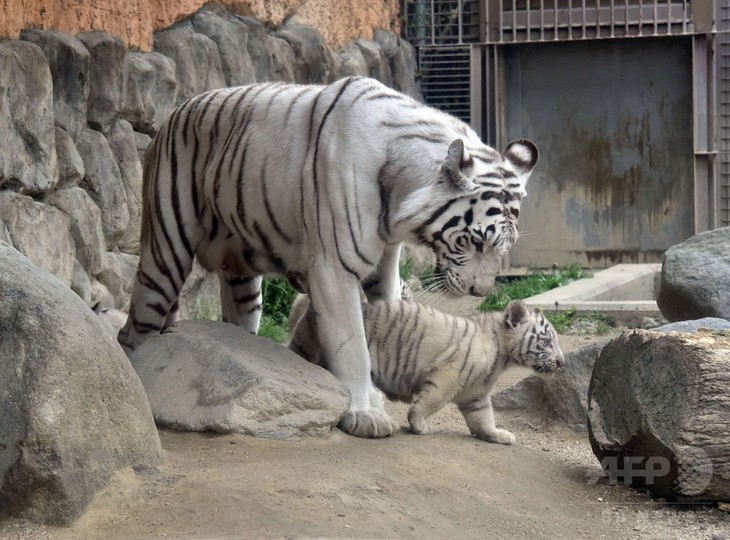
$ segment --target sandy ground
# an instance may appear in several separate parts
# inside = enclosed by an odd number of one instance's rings
[[[469,436],[461,415],[451,405],[432,418],[433,435],[415,436],[407,432],[406,405],[389,403],[388,407],[403,429],[393,437],[379,440],[361,440],[335,430],[328,438],[281,442],[241,436],[160,431],[166,462],[156,469],[120,471],[92,503],[83,517],[70,528],[43,527],[16,520],[0,522],[0,538],[135,538],[433,538],[708,539],[730,538],[730,514],[720,509],[704,506],[679,506],[651,500],[646,494],[601,480],[590,482],[602,472],[590,449],[587,434],[575,432],[561,424],[523,413],[497,413],[497,424],[514,432],[518,443],[510,447],[481,442]],[[572,350],[596,338],[591,336],[565,336],[561,341],[564,351]],[[504,388],[527,373],[515,369],[500,380],[499,386]]]

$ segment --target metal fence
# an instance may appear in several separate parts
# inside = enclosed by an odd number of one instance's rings
[[[717,65],[717,79],[718,83],[717,94],[718,124],[717,128],[718,134],[717,138],[718,166],[718,221],[720,226],[730,226],[730,0],[721,0],[719,7],[718,29],[716,49]]]

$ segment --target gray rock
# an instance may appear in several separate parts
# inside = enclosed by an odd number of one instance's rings
[[[128,304],[130,299],[139,260],[138,256],[123,253],[111,252],[106,252],[103,256],[103,268],[97,277],[100,283],[104,285],[115,299],[111,306],[120,309],[128,308]]]
[[[51,29],[46,30],[34,29],[29,29],[21,32],[20,39],[38,45],[42,50],[49,64],[53,83],[53,105],[55,124],[62,128],[76,140],[86,125],[87,115],[87,101],[90,89],[89,80],[90,53],[80,40],[66,33]]]
[[[356,45],[350,42],[337,56],[333,66],[333,72],[331,77],[333,81],[342,78],[352,76],[367,76],[368,72],[367,65],[360,48]]]
[[[587,424],[588,392],[593,367],[603,348],[609,342],[609,338],[592,343],[578,350],[565,354],[566,365],[550,376],[530,375],[510,387],[499,392],[492,397],[493,406],[498,409],[524,409],[541,412],[566,423],[575,429],[583,430]]]
[[[374,78],[388,86],[393,86],[393,79],[389,63],[382,50],[380,44],[376,42],[359,39],[354,43],[360,50],[365,61],[368,76]]]
[[[111,130],[108,137],[109,146],[117,161],[126,197],[126,201],[129,212],[129,225],[118,242],[118,248],[125,253],[139,254],[142,201],[142,165],[139,158],[133,129],[130,123],[125,120],[119,120]]]
[[[186,280],[178,298],[180,319],[197,319],[222,320],[222,315],[220,301],[220,289],[217,274],[206,271],[195,258],[192,270]]]
[[[119,117],[124,106],[126,94],[125,86],[126,80],[126,66],[125,57],[127,52],[125,43],[122,39],[105,32],[94,31],[81,33],[77,36],[87,49],[91,56],[89,72],[89,93],[87,105],[87,121],[89,126],[104,133],[108,133]]]
[[[380,44],[383,53],[388,63],[392,77],[392,87],[418,100],[422,100],[421,94],[416,82],[415,76],[416,68],[415,55],[412,46],[407,41],[400,38],[390,31],[379,29],[374,30],[374,40]]]
[[[690,238],[684,242],[671,247],[663,254],[661,280],[657,303],[660,311],[671,322],[675,321],[699,319],[705,317],[717,317],[730,320],[730,241],[730,226],[701,233]]]
[[[175,61],[178,86],[176,105],[184,101],[208,90],[225,87],[226,83],[217,46],[211,39],[194,31],[190,22],[186,22],[156,33],[154,37],[154,50],[169,57]]]
[[[348,391],[333,375],[321,368],[305,361],[284,347],[264,338],[252,335],[234,325],[209,321],[180,321],[162,334],[149,339],[133,352],[131,359],[147,391],[155,418],[159,424],[177,429],[196,431],[210,430],[223,433],[234,432],[269,438],[285,439],[328,434],[348,408],[350,399]]]
[[[70,229],[76,249],[75,258],[89,275],[97,275],[102,269],[102,256],[106,249],[103,232],[101,211],[84,189],[77,187],[64,190],[53,191],[44,201],[64,212],[70,219]]]
[[[694,333],[701,329],[718,330],[726,330],[730,329],[730,321],[724,319],[712,317],[708,317],[696,320],[682,321],[666,324],[662,326],[651,328],[650,331],[653,331],[665,333],[673,332]]]
[[[135,146],[141,163],[144,164],[144,156],[145,152],[152,140],[151,136],[141,133],[135,131],[134,134],[135,142]]]
[[[91,306],[99,305],[109,307],[113,306],[115,302],[115,299],[111,292],[107,289],[105,285],[100,282],[95,278],[90,278],[91,288],[91,300],[88,304]]]
[[[83,178],[85,171],[83,162],[70,135],[63,128],[55,127],[55,141],[59,174],[58,188],[62,189],[74,187],[78,186]]]
[[[77,144],[77,148],[85,164],[85,175],[80,186],[86,190],[102,212],[102,224],[108,250],[114,246],[122,237],[129,224],[129,211],[126,200],[125,190],[118,164],[106,138],[100,132],[85,128]]]
[[[0,189],[11,190],[30,195],[42,194],[54,188],[58,180],[53,113],[53,85],[47,60],[39,46],[21,41],[1,41],[0,46],[0,87],[0,124],[3,128],[3,139],[0,148]]]
[[[76,520],[115,471],[132,465],[153,465],[161,462],[162,452],[158,436],[143,388],[119,345],[109,336],[96,316],[78,296],[51,275],[35,266],[11,247],[0,244],[0,359],[0,442],[0,513],[40,522],[67,525]]]
[[[176,65],[172,58],[156,52],[129,52],[126,57],[127,67],[127,90],[125,104],[122,114],[123,118],[131,123],[135,130],[151,135],[155,134],[162,123],[173,109],[176,103],[177,85]]]
[[[290,18],[282,28],[273,35],[285,40],[289,45],[294,54],[294,82],[305,84],[324,84],[329,83],[334,63],[333,55],[319,31],[314,27],[302,24],[298,20],[296,16]]]
[[[74,291],[88,306],[91,302],[91,283],[88,274],[79,261],[75,261],[71,285],[70,286],[72,291]]]
[[[67,286],[71,284],[75,260],[75,245],[72,237],[70,219],[65,213],[51,206],[34,201],[31,197],[0,190],[0,221],[4,222],[12,245],[27,257],[36,265],[48,271]]]
[[[256,72],[256,80],[260,82],[275,81],[293,82],[295,78],[294,73],[294,53],[288,43],[283,39],[269,35],[261,22],[253,18],[237,16],[237,19],[244,23],[248,29],[248,36],[247,49]]]
[[[220,56],[222,68],[227,86],[237,86],[256,82],[256,74],[248,50],[248,27],[241,21],[233,16],[219,4],[212,3],[199,10],[192,18],[192,24],[195,31],[208,37],[217,45]]]

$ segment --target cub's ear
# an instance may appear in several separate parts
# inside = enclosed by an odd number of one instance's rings
[[[456,188],[460,190],[465,190],[471,188],[472,184],[464,173],[464,169],[470,168],[473,164],[473,159],[464,148],[464,142],[460,139],[456,139],[450,145],[448,149],[446,158],[443,164],[443,173],[449,183]]]
[[[526,305],[522,301],[514,300],[506,307],[505,318],[505,323],[508,328],[515,329],[518,325],[527,321],[529,311]]]

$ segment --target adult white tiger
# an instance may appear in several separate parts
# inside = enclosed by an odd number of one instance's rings
[[[516,222],[527,179],[537,160],[537,149],[530,141],[511,142],[503,155],[483,144],[473,130],[456,118],[423,105],[369,78],[345,78],[325,87],[267,83],[212,91],[186,101],[169,116],[146,152],[140,262],[132,295],[129,320],[118,336],[127,354],[174,319],[178,294],[196,256],[204,267],[220,274],[223,318],[256,333],[261,313],[261,275],[282,274],[306,285],[317,322],[319,337],[333,373],[352,392],[350,408],[339,427],[352,435],[375,438],[390,435],[395,427],[372,384],[360,304],[360,285],[365,281],[368,298],[396,299],[399,295],[398,257],[401,242],[421,243],[432,247],[446,287],[455,294],[484,295],[492,286],[504,254],[517,238]]]

